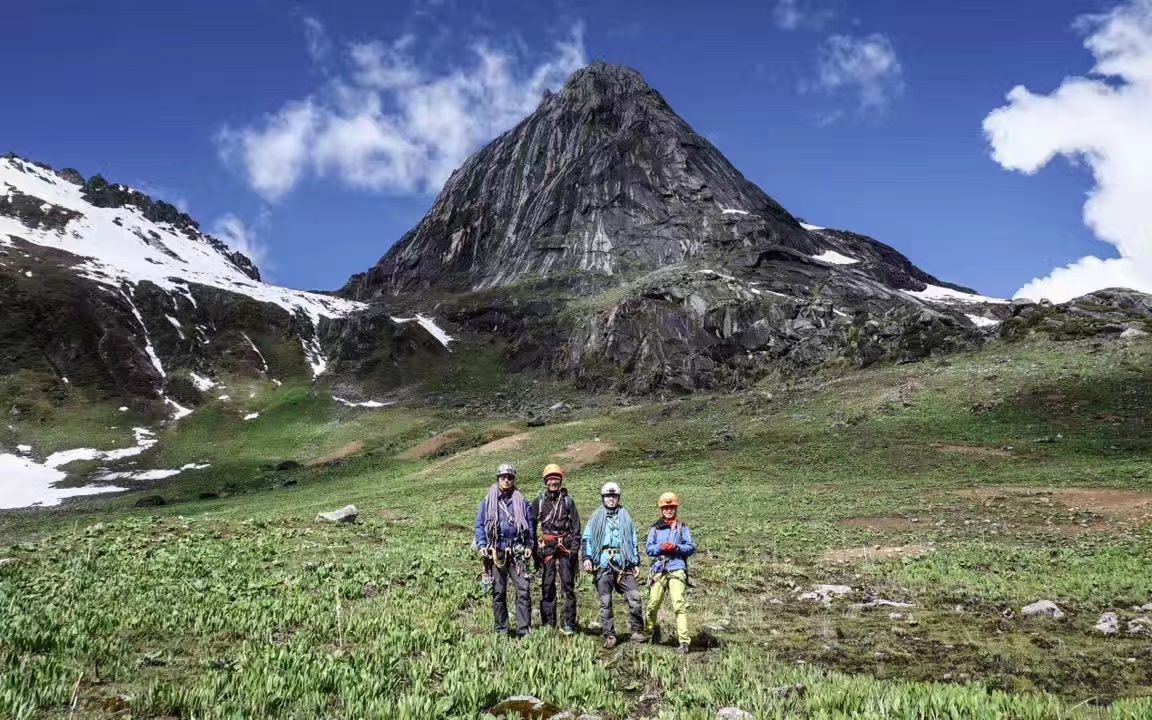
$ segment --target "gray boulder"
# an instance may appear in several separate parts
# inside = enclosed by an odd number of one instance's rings
[[[852,594],[852,588],[845,585],[816,585],[811,591],[800,594],[798,599],[805,602],[829,604],[836,598],[846,596]]]
[[[355,523],[358,516],[358,510],[355,505],[348,505],[344,507],[334,511],[318,513],[315,519],[318,522]]]
[[[1152,619],[1145,617],[1137,617],[1127,623],[1126,632],[1127,636],[1137,637],[1141,636],[1146,637],[1152,637]]]
[[[754,715],[736,707],[728,707],[719,709],[716,716],[716,720],[754,720]]]
[[[1040,600],[1024,607],[1021,611],[1022,615],[1026,617],[1044,617],[1059,620],[1065,617],[1065,613],[1053,602],[1049,600]]]
[[[1094,628],[1095,631],[1104,635],[1115,635],[1119,632],[1120,622],[1119,616],[1114,612],[1105,612],[1100,617]]]

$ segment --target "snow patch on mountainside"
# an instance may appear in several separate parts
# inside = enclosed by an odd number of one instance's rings
[[[992,327],[1000,324],[1000,321],[982,316],[968,314],[966,317],[975,325],[982,328]]]
[[[831,264],[844,265],[855,264],[860,262],[859,260],[842,254],[834,250],[828,250],[818,255],[810,256],[814,259]]]
[[[148,280],[171,294],[177,293],[196,304],[187,285],[196,284],[222,289],[275,305],[312,323],[313,336],[300,339],[315,376],[325,371],[327,362],[314,335],[322,318],[342,317],[365,307],[362,303],[270,285],[251,278],[196,230],[148,220],[137,206],[97,208],[84,199],[81,187],[61,179],[54,172],[14,158],[0,158],[0,194],[9,197],[16,191],[42,200],[47,210],[57,207],[77,213],[59,230],[46,227],[29,228],[14,217],[0,216],[0,242],[8,246],[7,235],[15,236],[35,244],[69,252],[81,258],[74,267],[81,275],[109,286],[122,293],[140,319],[131,298],[133,285]],[[149,355],[161,376],[165,374],[148,340]],[[146,339],[147,327],[140,321]]]
[[[360,402],[356,402],[332,395],[333,400],[343,405],[350,407],[379,408],[394,405],[396,402],[384,402],[372,400]]]
[[[0,509],[10,509],[34,506],[53,506],[70,497],[122,491],[127,489],[115,486],[92,486],[59,488],[54,486],[67,477],[65,472],[34,461],[30,458],[9,454],[0,453]]]
[[[1010,302],[1009,300],[988,297],[959,291],[944,287],[928,284],[925,290],[919,291],[902,290],[906,294],[927,301],[950,303],[983,303],[1006,304]]]
[[[389,317],[393,322],[399,324],[404,324],[412,322],[416,322],[440,342],[445,348],[449,348],[449,344],[454,341],[454,338],[446,333],[443,329],[436,325],[433,319],[418,313],[414,318],[405,318]]]
[[[125,448],[106,451],[88,448],[81,448],[57,452],[48,456],[42,465],[46,468],[56,469],[73,462],[84,460],[116,461],[139,455],[157,443],[154,433],[149,428],[137,427],[133,429],[135,445]]]
[[[807,223],[801,222],[800,224],[803,229],[810,231],[820,231],[828,229],[821,226],[812,225]]]

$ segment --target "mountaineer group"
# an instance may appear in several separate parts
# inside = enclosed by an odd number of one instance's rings
[[[600,505],[581,529],[580,514],[565,485],[565,473],[559,465],[549,463],[542,472],[544,490],[530,503],[517,486],[517,468],[508,462],[498,466],[496,479],[479,505],[475,525],[475,547],[485,562],[482,582],[492,595],[495,632],[520,637],[530,632],[532,621],[531,587],[537,570],[541,579],[539,615],[541,626],[559,627],[566,636],[577,632],[576,585],[581,570],[593,577],[599,600],[604,649],[612,650],[618,643],[612,595],[622,594],[628,608],[629,641],[636,643],[660,642],[662,634],[657,620],[662,603],[668,598],[675,616],[677,653],[688,654],[691,643],[686,606],[689,580],[688,560],[697,550],[690,528],[679,519],[680,499],[672,492],[663,493],[656,503],[660,516],[651,526],[642,547],[631,513],[623,506],[621,487],[615,482],[605,482],[600,491]],[[640,587],[641,552],[650,559],[647,577],[649,596],[645,609]],[[508,589],[510,580],[515,596],[515,630],[509,629]],[[557,583],[564,598],[562,618],[557,614]]]

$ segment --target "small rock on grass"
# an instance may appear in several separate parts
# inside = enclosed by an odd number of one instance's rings
[[[1094,628],[1095,631],[1104,635],[1114,635],[1118,633],[1120,623],[1119,616],[1113,612],[1105,612],[1100,617]]]
[[[358,516],[358,510],[355,505],[348,505],[335,511],[318,513],[315,519],[318,522],[324,521],[342,523],[354,523]]]
[[[736,707],[727,707],[719,709],[716,716],[716,720],[754,720],[754,715]]]
[[[1058,620],[1063,618],[1065,614],[1055,603],[1049,600],[1039,600],[1022,608],[1021,613],[1026,617],[1046,617]]]
[[[1126,630],[1127,635],[1132,636],[1152,636],[1152,619],[1145,617],[1138,617],[1128,622]]]
[[[843,585],[816,585],[811,591],[801,594],[798,599],[802,601],[829,604],[836,597],[848,595],[852,593],[851,587]]]

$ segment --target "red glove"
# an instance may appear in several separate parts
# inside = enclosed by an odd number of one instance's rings
[[[663,554],[672,554],[676,552],[677,548],[676,544],[669,542],[661,544],[660,549]]]

